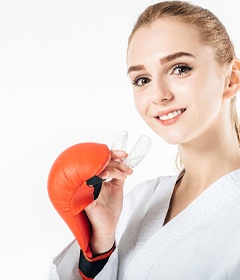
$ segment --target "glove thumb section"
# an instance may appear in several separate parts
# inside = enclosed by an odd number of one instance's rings
[[[84,209],[94,201],[94,187],[87,184],[87,180],[100,174],[106,167],[110,160],[110,152],[108,148],[105,144],[93,143],[81,143],[70,147],[61,153],[54,162],[51,168],[48,179],[48,191],[49,197],[54,207],[73,233],[85,255],[89,258],[93,257],[91,251],[89,244],[91,236],[91,226]]]

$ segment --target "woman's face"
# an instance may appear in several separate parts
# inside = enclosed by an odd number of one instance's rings
[[[133,84],[134,98],[136,107],[141,116],[151,128],[168,142],[172,144],[179,144],[191,141],[201,136],[205,136],[212,133],[213,129],[221,125],[223,109],[223,95],[226,84],[227,76],[227,72],[226,67],[222,67],[215,61],[215,51],[213,47],[207,46],[200,42],[199,35],[195,28],[178,21],[167,19],[157,20],[149,26],[138,29],[132,38],[129,46],[127,58],[127,64],[129,76]]]

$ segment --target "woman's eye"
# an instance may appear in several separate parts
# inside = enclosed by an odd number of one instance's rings
[[[186,65],[178,65],[174,66],[171,70],[170,75],[176,75],[180,76],[186,74],[188,74],[192,69],[192,68]]]
[[[146,77],[138,77],[134,79],[132,83],[133,83],[134,86],[142,87],[143,86],[150,82],[150,79]]]

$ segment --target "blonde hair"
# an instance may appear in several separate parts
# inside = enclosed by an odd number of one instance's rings
[[[211,12],[207,9],[182,1],[165,1],[149,6],[138,18],[129,37],[128,44],[129,45],[133,36],[138,29],[143,26],[150,26],[156,19],[169,18],[193,25],[199,33],[201,41],[205,44],[211,46],[216,49],[215,58],[220,65],[228,64],[235,58],[235,50],[230,38],[224,26],[218,18]],[[237,113],[236,104],[236,96],[231,99],[231,118],[237,137],[239,145],[240,147],[240,121]],[[182,165],[180,158],[180,165]]]

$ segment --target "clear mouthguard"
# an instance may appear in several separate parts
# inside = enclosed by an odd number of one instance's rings
[[[121,150],[126,151],[126,142],[127,144],[128,133],[125,131],[120,132],[118,135],[117,135],[113,141],[111,149],[114,150]]]
[[[151,149],[151,141],[150,137],[143,135],[141,135],[136,143],[130,152],[128,156],[124,161],[125,164],[132,168],[136,167],[143,159]],[[112,146],[112,150],[122,150],[126,151],[126,146],[128,135],[127,131],[123,131],[118,135],[117,135],[113,142]]]

